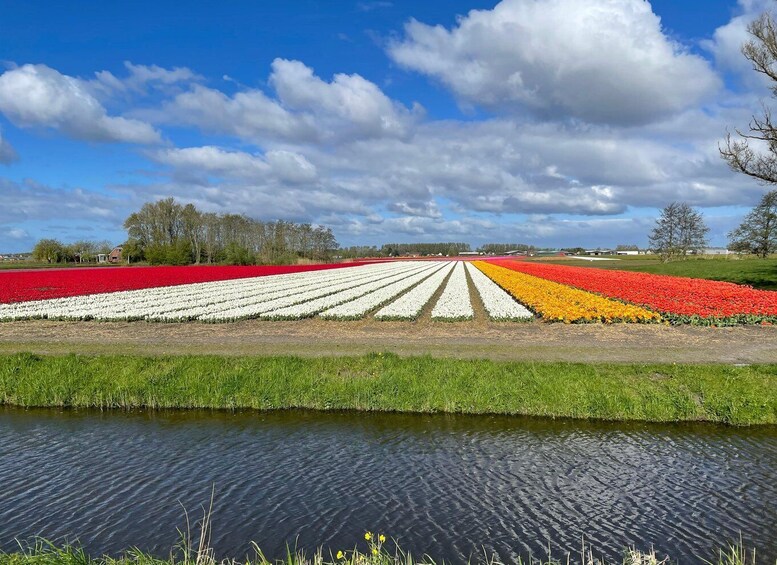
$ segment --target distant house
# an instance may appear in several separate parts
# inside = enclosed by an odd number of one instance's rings
[[[584,254],[589,256],[593,256],[612,255],[614,254],[613,250],[607,249],[592,249],[590,250],[586,250]]]
[[[724,255],[735,254],[735,252],[731,251],[726,248],[722,247],[708,247],[710,248],[705,248],[697,251],[697,254],[706,255]]]
[[[477,256],[481,255],[481,253],[477,251],[462,251],[457,255],[462,256]]]
[[[625,256],[638,255],[642,253],[638,250],[616,250],[615,254],[618,255],[623,255]]]
[[[122,246],[117,246],[109,253],[107,260],[110,263],[120,263],[122,259]]]

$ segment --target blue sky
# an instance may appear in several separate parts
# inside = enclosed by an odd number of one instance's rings
[[[194,2],[184,8],[173,2],[0,2],[0,252],[25,251],[40,237],[123,240],[122,220],[145,201],[170,196],[210,211],[243,213],[262,219],[280,218],[331,225],[342,245],[404,241],[526,242],[541,246],[606,246],[629,242],[644,245],[659,208],[673,200],[687,200],[704,211],[714,244],[725,244],[725,236],[767,188],[727,170],[716,149],[727,128],[742,127],[769,92],[738,53],[748,22],[771,5],[766,1],[535,0],[418,2],[384,1]]]

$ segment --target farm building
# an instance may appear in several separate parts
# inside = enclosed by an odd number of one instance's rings
[[[122,258],[122,246],[116,246],[111,252],[108,256],[107,261],[110,263],[117,263],[121,262]]]

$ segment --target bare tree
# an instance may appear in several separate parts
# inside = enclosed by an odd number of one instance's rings
[[[777,190],[772,190],[764,195],[759,204],[748,214],[737,228],[728,234],[730,241],[729,246],[732,250],[755,254],[765,259],[771,253],[777,252]]]
[[[746,133],[737,129],[735,138],[728,132],[723,146],[719,147],[720,153],[734,171],[747,175],[767,184],[777,184],[777,126],[773,121],[771,110],[763,104],[761,114],[753,116]],[[773,15],[767,12],[748,25],[748,32],[752,38],[742,46],[742,53],[752,64],[753,70],[769,79],[772,83],[772,94],[777,97],[777,29]]]
[[[704,221],[701,213],[695,210],[685,202],[673,202],[663,209],[649,237],[651,248],[654,252],[659,254],[664,262],[679,258],[685,259],[690,252],[699,250],[707,245],[706,233],[710,232]]]

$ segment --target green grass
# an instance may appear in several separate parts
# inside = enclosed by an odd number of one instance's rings
[[[738,425],[777,424],[777,365],[732,366],[720,365],[642,365],[511,362],[413,357],[379,354],[350,357],[299,358],[290,356],[260,357],[194,356],[40,356],[29,354],[0,355],[0,404],[30,407],[141,408],[286,409],[389,411],[432,413],[507,414],[613,420],[674,421],[709,421]]]
[[[417,557],[403,551],[391,541],[385,544],[371,541],[362,549],[324,551],[321,547],[312,555],[289,548],[284,558],[275,560],[268,559],[255,544],[253,554],[241,561],[233,559],[218,561],[206,541],[206,536],[197,546],[183,544],[173,549],[168,558],[159,558],[136,549],[128,550],[118,557],[103,556],[98,558],[91,557],[78,545],[57,546],[42,539],[31,546],[12,553],[0,553],[0,565],[437,565],[446,563],[426,555]],[[607,561],[595,554],[593,549],[584,544],[578,555],[569,553],[563,558],[529,556],[505,562],[496,555],[483,555],[470,559],[467,563],[481,563],[485,565],[502,565],[507,562],[519,565],[667,565],[676,561],[661,555],[654,549],[643,551],[633,548],[625,549],[621,561]],[[722,549],[710,560],[697,559],[693,562],[703,565],[757,565],[756,551],[747,549],[739,540]]]
[[[765,290],[777,290],[777,257],[762,259],[751,257],[742,258],[726,257],[692,258],[665,263],[660,262],[657,257],[636,256],[638,257],[624,257],[611,261],[562,260],[554,261],[542,261],[549,263],[609,269],[614,269],[716,280],[748,285]]]

